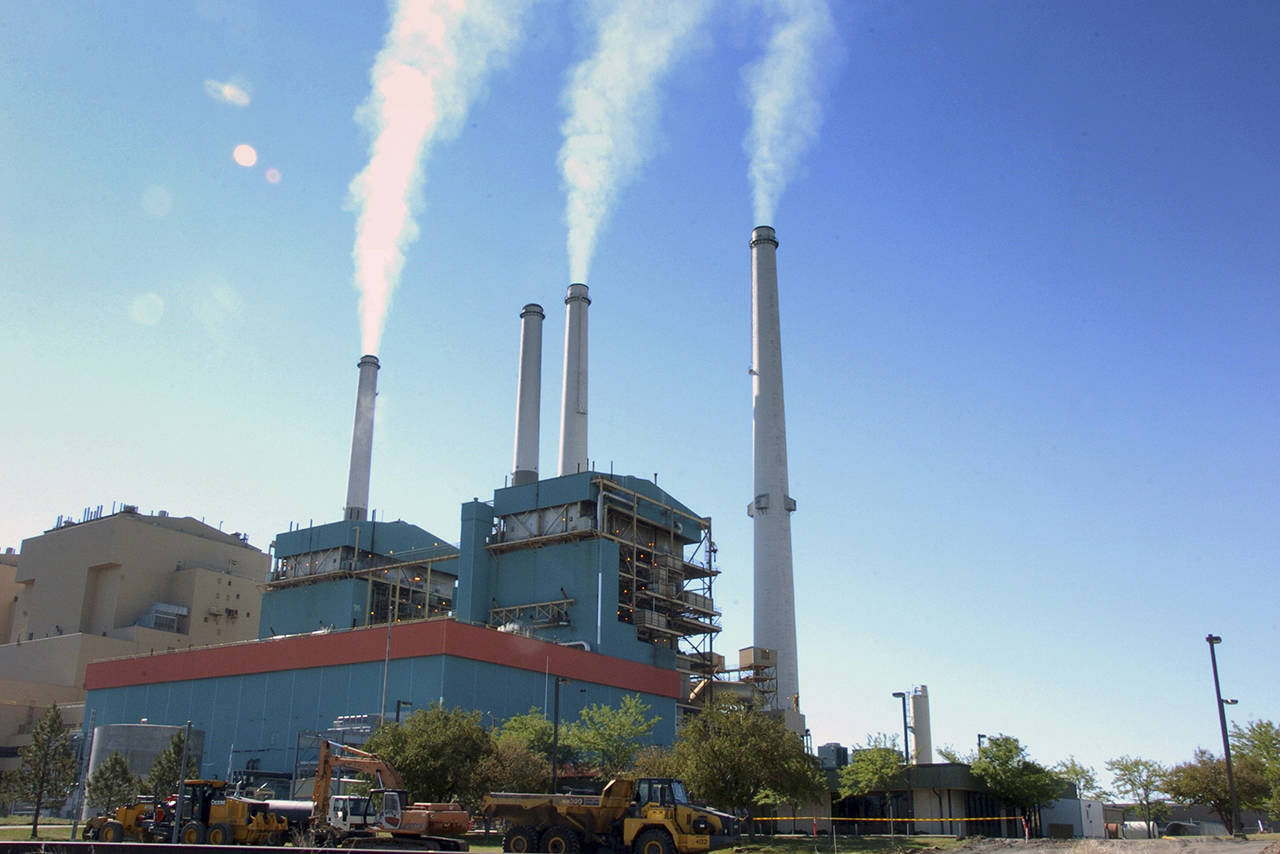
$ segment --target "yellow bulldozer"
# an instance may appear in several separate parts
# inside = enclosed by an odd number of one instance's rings
[[[616,778],[607,784],[600,795],[509,793],[491,793],[484,799],[480,812],[489,817],[504,819],[509,825],[503,840],[503,851],[517,854],[536,852],[567,854],[598,849],[637,854],[696,854],[735,844],[739,838],[739,823],[735,816],[689,803],[683,782],[669,778]]]

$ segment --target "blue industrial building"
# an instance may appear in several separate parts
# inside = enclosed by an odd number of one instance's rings
[[[715,553],[710,523],[648,480],[585,471],[497,490],[491,501],[463,503],[459,546],[406,522],[342,521],[278,534],[272,576],[264,595],[257,641],[96,663],[88,668],[86,716],[101,724],[149,721],[162,724],[191,723],[206,733],[202,775],[285,781],[306,765],[305,737],[327,731],[339,720],[396,718],[406,704],[419,708],[435,703],[481,712],[487,724],[536,708],[548,710],[558,676],[571,681],[561,691],[561,717],[571,719],[587,704],[618,704],[625,694],[637,693],[659,718],[653,741],[668,743],[698,684],[723,660],[711,649],[720,621],[712,597]]]

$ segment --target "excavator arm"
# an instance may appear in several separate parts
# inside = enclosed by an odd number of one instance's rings
[[[373,754],[326,739],[321,742],[313,792],[313,817],[323,819],[328,815],[331,777],[334,770],[350,770],[371,775],[376,779],[380,788],[405,789],[403,779],[394,768]]]

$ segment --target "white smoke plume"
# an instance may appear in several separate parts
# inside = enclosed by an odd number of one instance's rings
[[[472,101],[481,93],[485,79],[516,43],[527,0],[393,0],[391,26],[371,72],[372,91],[355,116],[372,134],[369,164],[351,181],[349,201],[357,211],[356,237],[353,251],[355,284],[359,293],[363,353],[377,355],[388,306],[403,269],[405,250],[419,235],[414,215],[425,176],[424,156],[434,142],[457,135]]]
[[[749,160],[749,174],[754,196],[755,224],[771,224],[779,196],[795,170],[799,157],[816,139],[821,122],[820,92],[822,79],[840,57],[835,45],[835,27],[827,0],[775,0],[777,21],[762,57],[746,69],[744,74],[751,103],[752,123],[745,145]]]
[[[563,95],[569,114],[562,127],[564,141],[558,157],[566,193],[566,217],[571,282],[586,282],[599,230],[621,186],[631,179],[648,157],[650,133],[658,111],[657,88],[710,10],[709,0],[622,0],[611,5],[599,18],[594,54],[573,69]]]

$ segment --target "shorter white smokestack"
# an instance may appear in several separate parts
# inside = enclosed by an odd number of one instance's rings
[[[559,461],[559,472],[561,476],[589,469],[587,440],[588,434],[587,399],[588,377],[588,330],[587,307],[591,305],[586,284],[575,283],[569,286],[566,298],[566,318]]]
[[[345,519],[361,521],[366,519],[368,507],[370,480],[374,411],[379,361],[375,355],[365,355],[358,363],[360,372],[352,444]]]
[[[921,685],[912,692],[910,700],[910,716],[914,745],[913,760],[915,764],[932,764],[933,760],[931,741],[929,702],[926,685]]]
[[[542,327],[545,316],[539,304],[526,304],[522,310],[516,418],[512,484],[517,485],[536,482],[538,478],[541,362],[542,354]]]

